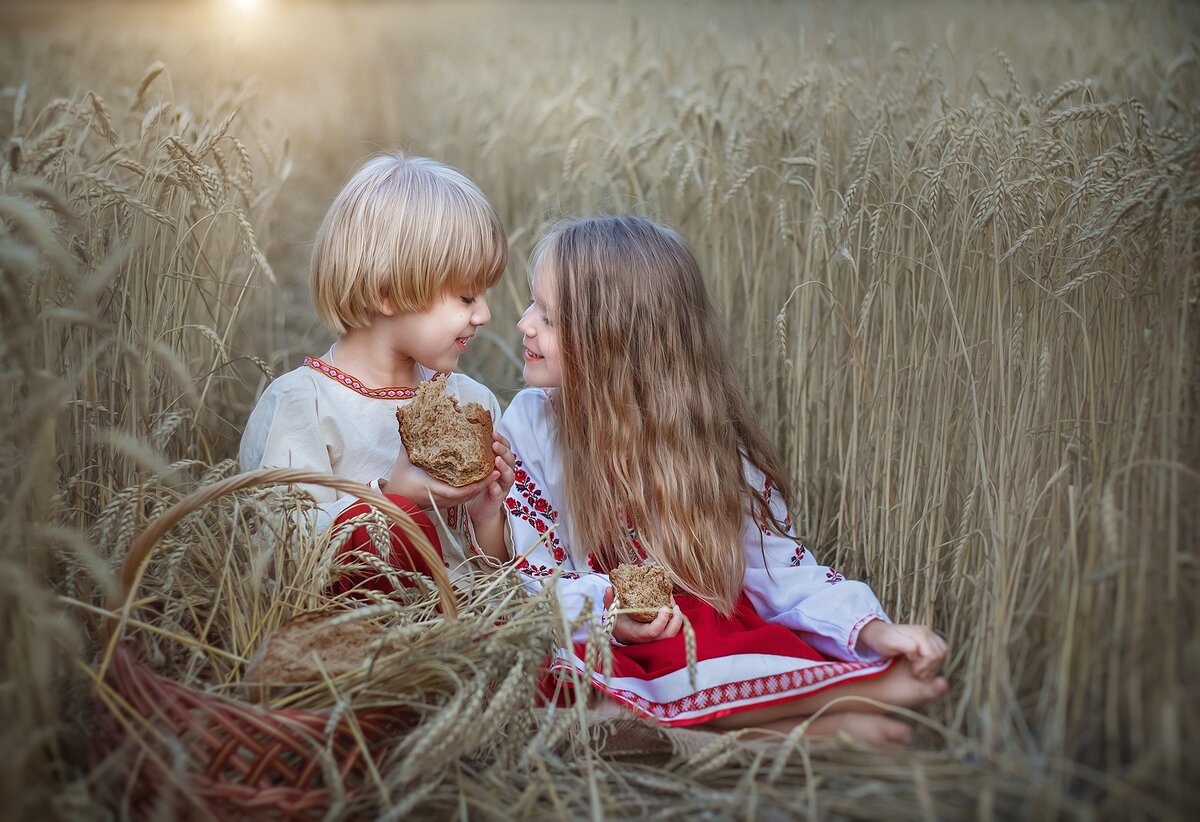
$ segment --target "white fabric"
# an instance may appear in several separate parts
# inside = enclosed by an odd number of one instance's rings
[[[644,716],[667,724],[682,725],[705,722],[728,713],[767,706],[785,700],[809,696],[831,687],[876,676],[889,668],[893,661],[885,658],[875,662],[815,661],[792,657],[757,654],[736,654],[697,662],[694,685],[686,667],[653,679],[607,676],[597,670],[592,673],[592,684],[608,696]],[[551,671],[571,669],[581,673],[586,672],[586,662],[573,649],[559,651]]]
[[[521,391],[507,408],[499,427],[511,443],[521,472],[506,501],[516,554],[526,559],[522,571],[531,588],[540,588],[548,578],[554,581],[561,604],[572,619],[587,610],[599,620],[608,576],[590,570],[587,550],[571,541],[569,515],[559,506],[565,502],[562,468],[556,442],[556,424],[550,394],[540,388]],[[869,587],[861,582],[845,580],[834,569],[818,564],[809,550],[794,538],[781,536],[747,515],[742,544],[747,566],[744,589],[762,618],[798,632],[807,643],[829,658],[855,662],[878,662],[883,657],[856,644],[860,630],[873,619],[887,620],[886,613]],[[753,488],[761,488],[779,522],[790,522],[783,502],[758,469],[743,460],[742,469]],[[587,637],[583,628],[574,637],[578,642]]]
[[[366,396],[316,368],[304,365],[281,376],[269,384],[248,419],[240,445],[239,461],[243,471],[280,467],[331,473],[379,489],[379,481],[390,475],[401,446],[395,410],[412,400]],[[437,523],[443,553],[452,581],[468,573],[467,555],[478,556],[473,534],[463,505],[430,517]],[[490,390],[464,374],[452,373],[447,378],[447,391],[461,402],[478,402],[497,420],[500,416],[500,405]],[[304,485],[320,506],[317,522],[319,529],[328,528],[342,511],[358,500],[355,496],[322,486]],[[419,367],[421,381],[431,378],[435,372]],[[318,358],[329,364],[330,353]],[[413,500],[419,505],[429,501]]]

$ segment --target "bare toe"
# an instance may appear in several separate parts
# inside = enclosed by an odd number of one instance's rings
[[[912,728],[905,722],[877,714],[857,713],[843,713],[824,716],[812,721],[809,729],[810,735],[818,738],[841,739],[848,738],[854,742],[878,748],[891,749],[908,748],[912,742]]]
[[[882,730],[884,738],[882,747],[907,748],[912,746],[913,729],[909,724],[899,720],[884,718],[888,726]]]

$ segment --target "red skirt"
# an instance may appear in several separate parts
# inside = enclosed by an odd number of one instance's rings
[[[411,540],[398,526],[393,524],[390,528],[390,544],[383,552],[374,542],[366,526],[357,525],[338,553],[334,565],[353,565],[355,552],[366,552],[379,557],[394,570],[415,572],[432,577],[428,565]],[[396,590],[387,575],[378,571],[358,569],[343,571],[330,586],[329,595],[348,594],[352,598],[366,598],[361,592],[368,589],[387,594]],[[426,513],[410,500],[399,495],[387,494],[387,498],[411,516],[440,558],[442,551],[436,526]],[[373,510],[367,502],[359,501],[346,508],[335,520],[332,532],[336,535],[351,519]],[[411,587],[415,584],[409,580],[400,579],[401,586]]]
[[[613,647],[612,673],[593,672],[592,683],[596,689],[644,716],[665,725],[683,726],[707,722],[727,715],[812,696],[827,689],[879,676],[891,666],[892,659],[875,662],[849,662],[825,658],[791,629],[764,621],[743,593],[729,618],[721,615],[703,600],[689,594],[675,595],[676,604],[691,623],[696,639],[696,677],[693,684],[688,672],[685,633],[655,642]],[[586,643],[578,643],[570,650],[561,650],[550,666],[550,672],[574,670],[585,674]]]

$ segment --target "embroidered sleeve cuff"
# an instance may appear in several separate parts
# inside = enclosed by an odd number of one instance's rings
[[[877,619],[889,623],[891,622],[886,615],[880,612],[872,612],[865,615],[856,622],[848,634],[846,645],[847,658],[854,661],[871,662],[880,661],[886,657],[868,648],[859,648],[858,641],[862,629],[871,622]]]

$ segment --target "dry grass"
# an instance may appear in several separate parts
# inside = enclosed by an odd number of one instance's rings
[[[491,7],[298,9],[260,41],[204,22],[197,11],[134,10],[67,23],[30,13],[6,36],[0,125],[7,137],[0,175],[0,351],[3,355],[0,629],[4,632],[0,791],[22,812],[86,813],[105,785],[86,780],[88,695],[81,663],[93,658],[97,606],[133,536],[189,488],[228,474],[240,422],[270,370],[293,367],[298,348],[322,349],[302,300],[303,246],[341,177],[372,147],[399,144],[459,164],[494,198],[512,235],[515,263],[495,299],[494,338],[469,366],[503,396],[519,384],[510,325],[526,298],[524,256],[544,223],[564,213],[637,210],[679,226],[695,247],[736,339],[756,406],[798,481],[797,522],[846,574],[868,578],[895,616],[938,624],[952,639],[951,695],[923,718],[922,750],[902,757],[742,745],[734,738],[623,729],[576,711],[495,710],[524,703],[538,663],[563,634],[548,602],[512,598],[510,579],[471,594],[457,623],[440,618],[427,600],[382,604],[366,616],[409,630],[422,664],[380,668],[380,679],[347,684],[338,698],[376,699],[381,682],[422,716],[367,795],[346,798],[334,815],[385,808],[395,815],[651,816],[693,810],[734,817],[1174,817],[1200,805],[1192,775],[1197,772],[1197,507],[1200,490],[1196,305],[1200,270],[1200,73],[1192,8],[1162,3],[1136,13],[1110,5],[894,8],[890,6],[710,8],[711,28],[696,11],[512,3]],[[303,498],[279,491],[250,493],[211,507],[168,537],[144,590],[164,603],[160,633],[135,632],[148,660],[217,691],[232,688],[262,631],[319,600],[331,547],[294,526]],[[292,552],[277,556],[249,537],[250,522],[276,522]],[[310,42],[344,59],[314,78]],[[305,696],[327,706],[335,691]]]

